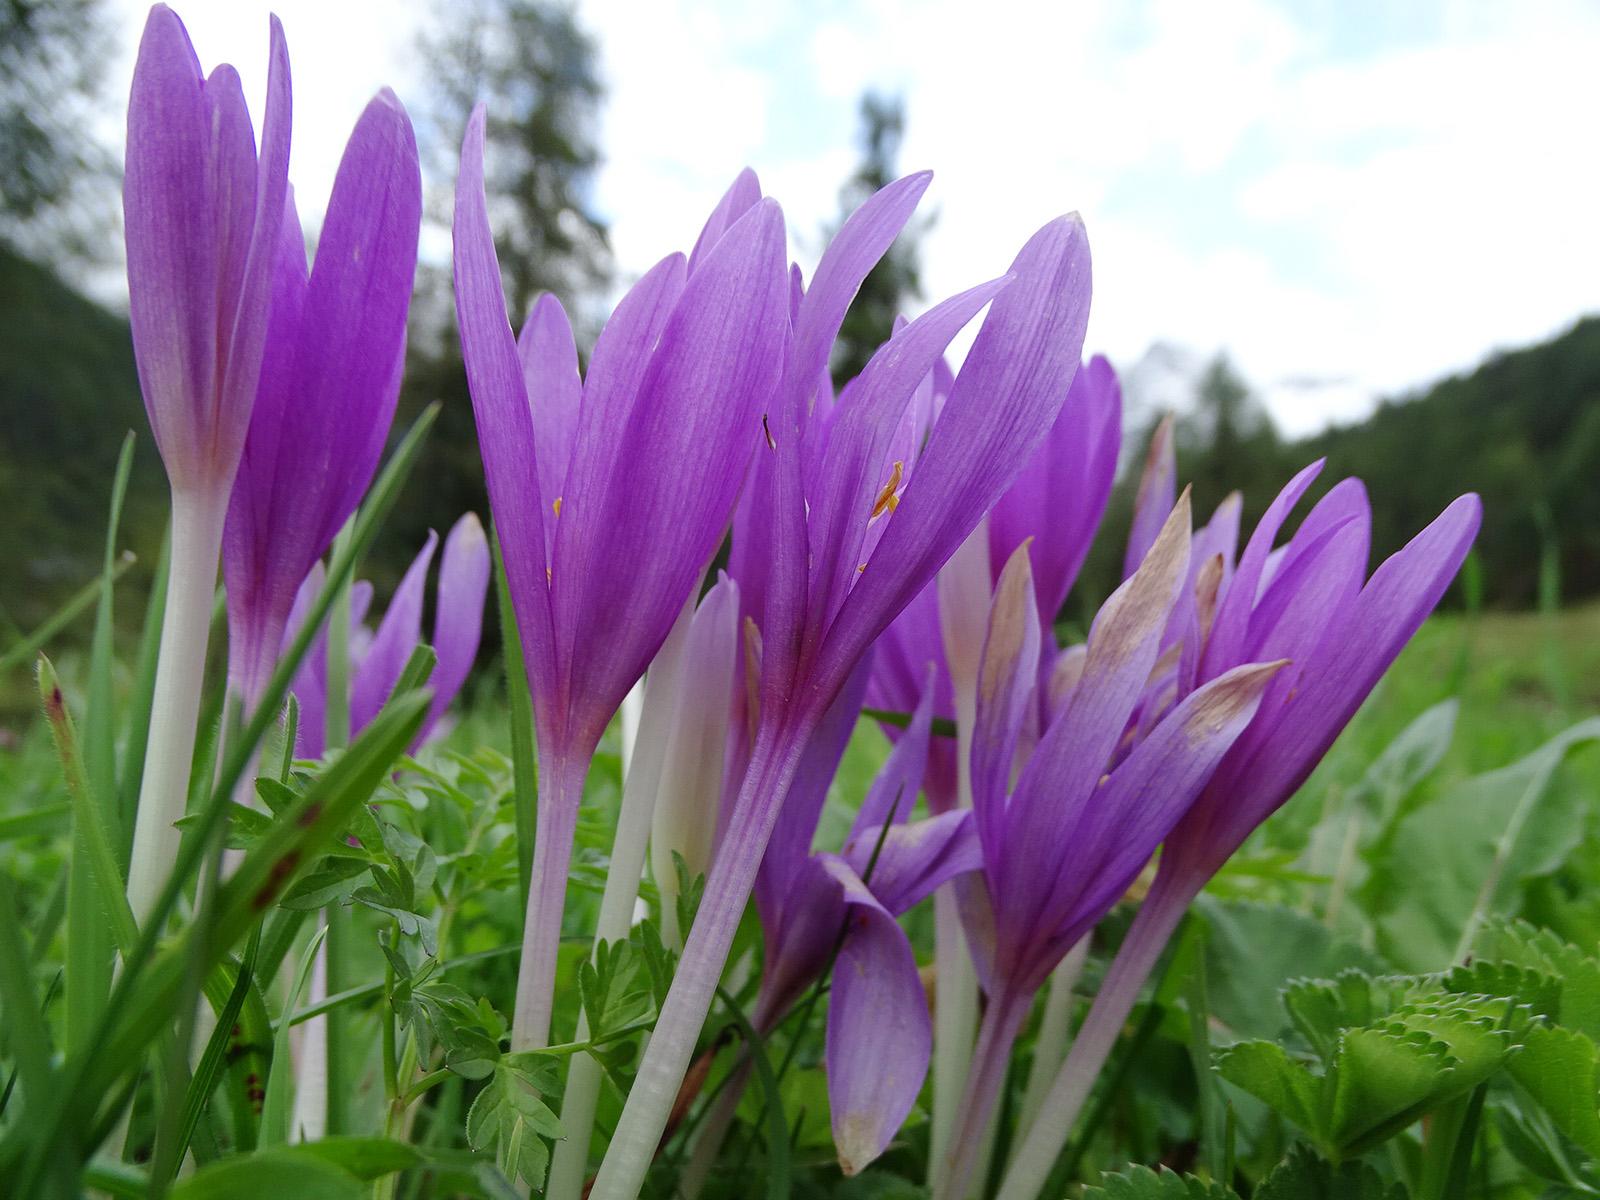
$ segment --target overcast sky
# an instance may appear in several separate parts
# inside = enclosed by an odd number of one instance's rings
[[[999,273],[1033,228],[1063,210],[1083,213],[1094,251],[1095,295],[1088,345],[1127,365],[1159,338],[1206,351],[1226,347],[1290,433],[1363,413],[1374,395],[1397,393],[1476,362],[1491,350],[1543,338],[1600,306],[1600,164],[1593,131],[1600,100],[1600,5],[1591,0],[1409,0],[1204,0],[985,0],[816,0],[772,5],[716,0],[615,0],[579,4],[581,22],[598,38],[607,90],[598,196],[622,271],[636,274],[672,248],[686,248],[726,183],[748,162],[786,207],[795,257],[808,268],[856,154],[856,100],[868,86],[903,94],[909,123],[902,166],[936,171],[928,202],[938,218],[922,247],[930,299]],[[368,96],[383,83],[412,98],[423,69],[413,46],[424,5],[406,0],[177,0],[204,64],[234,62],[259,113],[269,7],[284,19],[293,63],[296,124],[292,174],[308,224],[324,203],[345,137]],[[119,0],[123,50],[108,90],[123,97],[145,5]]]

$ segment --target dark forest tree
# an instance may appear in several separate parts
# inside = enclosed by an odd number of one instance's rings
[[[540,292],[554,293],[567,308],[583,349],[595,333],[594,307],[611,281],[612,265],[605,227],[590,204],[594,178],[601,158],[596,127],[602,94],[593,39],[580,28],[570,5],[549,0],[466,0],[444,5],[419,47],[432,88],[416,116],[425,179],[435,180],[440,189],[428,198],[429,218],[448,226],[464,124],[475,103],[487,104],[486,190],[511,317],[518,324]],[[386,529],[385,562],[402,565],[429,527],[442,529],[468,508],[487,516],[475,426],[457,339],[449,269],[445,266],[423,270],[413,312],[411,350],[401,408],[402,422],[436,399],[443,408],[417,472],[430,486],[410,491]]]
[[[858,374],[876,348],[892,334],[894,318],[904,312],[907,302],[921,296],[916,240],[927,224],[915,219],[867,276],[844,321],[832,365],[833,376],[840,385]],[[845,215],[897,177],[899,153],[906,125],[902,100],[869,92],[860,101],[862,162],[841,191],[841,208]]]
[[[592,209],[591,192],[601,156],[595,132],[603,89],[597,75],[595,43],[579,26],[570,5],[549,0],[466,0],[442,6],[436,27],[423,37],[421,49],[432,91],[418,121],[422,145],[435,179],[454,181],[464,124],[475,103],[487,104],[486,189],[511,311],[524,314],[538,294],[551,291],[571,310],[606,288],[612,272],[605,225]],[[439,216],[450,211],[449,196],[436,197]]]
[[[109,43],[102,0],[0,0],[0,181],[0,235],[33,259],[56,264],[103,260],[115,239],[108,234],[115,221],[115,175],[110,154],[91,135]]]

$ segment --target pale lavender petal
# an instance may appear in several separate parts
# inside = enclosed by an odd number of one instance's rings
[[[1084,561],[1108,501],[1115,475],[1121,440],[1121,387],[1108,361],[1098,355],[1075,374],[1068,397],[1047,439],[1036,449],[1022,473],[992,509],[988,517],[991,568],[995,578],[1016,548],[1029,538],[1039,616],[1048,628],[1054,621]]]
[[[1037,680],[1041,633],[1034,596],[1029,554],[1025,544],[1018,546],[1002,571],[991,606],[977,680],[976,718],[971,741],[971,778],[972,802],[985,852],[997,855],[1003,845],[1010,777],[1023,724],[1030,709]]]
[[[920,703],[927,670],[934,670],[933,716],[954,719],[953,688],[944,658],[935,583],[927,585],[875,642],[873,674],[868,686],[867,701],[873,707],[894,712],[909,712]],[[923,785],[930,810],[937,813],[949,810],[956,802],[956,755],[954,738],[936,735],[930,741]],[[903,736],[903,729],[884,723],[883,730],[892,742]]]
[[[1257,604],[1266,595],[1277,575],[1333,528],[1353,521],[1359,523],[1370,542],[1371,511],[1364,484],[1357,478],[1347,478],[1337,483],[1317,503],[1307,515],[1287,545],[1278,548],[1284,552],[1269,571],[1264,569],[1257,590]],[[1362,555],[1362,574],[1365,575],[1366,557],[1365,551]]]
[[[203,431],[194,427],[214,384],[218,350],[216,325],[218,276],[217,217],[209,198],[209,120],[200,66],[181,21],[168,7],[156,4],[147,20],[136,61],[128,112],[124,202],[131,328],[141,387],[155,439],[174,479],[198,479],[203,467],[199,446]]]
[[[1239,662],[1260,580],[1280,529],[1290,512],[1313,483],[1324,465],[1324,460],[1317,460],[1296,474],[1273,501],[1254,530],[1218,608],[1199,673],[1200,680],[1209,680]]]
[[[483,165],[485,112],[481,104],[473,111],[463,144],[453,227],[455,292],[460,339],[497,537],[535,703],[535,716],[542,742],[548,744],[554,733],[555,650],[550,611],[544,525],[533,424],[517,349],[507,316],[484,190]]]
[[[390,92],[369,103],[349,141],[335,183],[314,266],[306,281],[299,227],[291,206],[283,219],[273,314],[261,385],[230,506],[224,566],[230,600],[230,628],[245,645],[276,646],[297,583],[327,548],[358,504],[376,469],[396,405],[416,256],[421,200],[416,148],[409,121]],[[254,675],[271,668],[258,659]]]
[[[614,467],[598,491],[579,490],[584,464],[575,456],[552,561],[552,608],[562,652],[571,655],[566,687],[575,746],[593,745],[623,697],[641,674],[723,539],[750,460],[761,437],[760,410],[778,381],[788,332],[783,217],[774,201],[762,201],[724,235],[686,285],[640,384],[639,397],[624,428],[610,430]],[[585,397],[583,425],[597,419],[590,397]],[[567,520],[567,505],[589,506]],[[581,433],[574,455],[584,454],[585,440]]]
[[[970,289],[934,307],[877,350],[842,402],[829,436],[816,489],[808,492],[811,590],[807,610],[815,637],[836,614],[867,562],[861,550],[870,521],[888,522],[898,504],[898,480],[904,475],[905,460],[891,465],[887,452],[914,392],[953,338],[1010,280],[1002,278]]]
[[[936,690],[936,678],[931,664],[925,671],[923,691],[908,725],[880,769],[858,811],[850,832],[851,841],[874,841],[885,823],[904,823],[915,805],[926,765],[931,734],[932,709]]]
[[[701,232],[688,259],[688,270],[692,273],[724,234],[752,207],[762,199],[761,185],[755,172],[747,167],[741,171],[711,214]]]
[[[1274,732],[1246,759],[1229,759],[1174,835],[1174,870],[1213,872],[1260,822],[1297,790],[1449,586],[1471,546],[1481,520],[1481,503],[1475,494],[1459,497],[1434,521],[1380,567],[1344,612],[1331,620],[1312,661],[1303,665],[1302,685],[1275,716]]]
[[[1174,419],[1170,414],[1158,424],[1151,439],[1140,480],[1124,563],[1123,578],[1130,577],[1144,559],[1172,508],[1176,495],[1176,465],[1173,435]]]
[[[1060,861],[1055,889],[1033,918],[1036,929],[1048,932],[1045,949],[1021,975],[1026,986],[1038,987],[1065,952],[1085,935],[1123,894],[1200,792],[1224,755],[1256,714],[1265,688],[1283,663],[1239,666],[1193,693],[1141,743],[1086,805],[1071,841],[1072,852]]]
[[[881,828],[848,841],[840,856],[867,883],[874,896],[893,914],[900,915],[914,907],[945,882],[961,874],[982,869],[983,857],[971,811],[954,811],[906,824],[895,824],[885,832]]]
[[[372,721],[389,697],[411,655],[422,641],[422,619],[427,573],[439,539],[431,529],[424,546],[407,570],[390,603],[371,645],[352,674],[350,705],[351,732],[352,737]]]
[[[844,1174],[855,1175],[883,1152],[910,1112],[925,1079],[931,1053],[932,1029],[916,962],[905,933],[846,865],[830,858],[826,864],[843,889],[848,911],[848,928],[834,968],[826,1041],[827,1076],[833,1137]]]
[[[574,337],[564,309],[555,296],[547,294],[538,298],[519,336],[518,347],[538,451],[540,493],[545,523],[547,556],[551,550],[569,465],[572,459],[583,395]]]
[[[433,695],[426,717],[413,743],[423,744],[469,676],[479,647],[485,602],[491,570],[491,555],[484,532],[476,515],[468,512],[455,523],[445,540],[436,592],[433,645],[438,660],[428,685]]]
[[[823,864],[824,855],[800,859],[790,877],[779,907],[761,914],[765,943],[760,990],[752,1021],[757,1029],[769,1031],[827,969],[844,928],[845,906],[839,883]]]
[[[998,917],[1003,927],[1023,921],[1039,907],[1041,894],[1051,886],[1072,828],[1098,777],[1108,766],[1159,655],[1160,638],[1187,573],[1190,515],[1185,491],[1139,569],[1105,603],[1091,628],[1083,676],[1064,712],[1047,731],[1022,772],[1006,814],[1002,853],[991,852],[987,830],[984,835]],[[1001,875],[992,868],[998,860],[1006,865]]]
[[[1080,220],[1069,216],[1048,224],[1028,242],[1012,265],[1013,282],[992,304],[908,486],[864,574],[830,628],[817,670],[824,684],[838,678],[942,566],[1016,476],[1055,421],[1077,368],[1087,319],[1090,284],[1088,246]]]

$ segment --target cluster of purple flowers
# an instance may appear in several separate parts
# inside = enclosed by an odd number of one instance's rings
[[[539,763],[536,838],[511,1038],[514,1052],[549,1043],[562,919],[580,797],[591,756],[630,689],[647,677],[644,721],[630,771],[606,911],[629,912],[649,839],[665,894],[674,854],[707,877],[702,901],[592,1194],[611,1200],[638,1194],[752,894],[767,938],[755,1026],[767,1032],[831,969],[827,1057],[833,1128],[843,1168],[858,1171],[893,1139],[922,1089],[936,1042],[916,958],[897,917],[932,895],[939,899],[939,1015],[958,1014],[961,971],[972,977],[975,1030],[951,1024],[930,1170],[938,1198],[965,1196],[1018,1034],[1040,988],[1163,847],[1154,885],[1004,1182],[1005,1197],[1034,1196],[1145,977],[1190,900],[1253,829],[1298,788],[1454,576],[1478,526],[1478,500],[1465,496],[1368,578],[1370,512],[1359,481],[1335,485],[1281,545],[1278,534],[1321,464],[1292,479],[1240,550],[1236,499],[1195,530],[1164,430],[1153,444],[1128,541],[1126,577],[1078,645],[1058,645],[1055,621],[1101,523],[1119,457],[1122,403],[1110,364],[1081,361],[1091,292],[1088,240],[1076,215],[1044,224],[1003,273],[900,323],[858,377],[834,391],[829,357],[854,293],[912,216],[931,178],[913,174],[876,193],[843,224],[808,280],[788,259],[783,212],[749,171],[733,182],[688,253],[665,256],[618,303],[583,370],[560,302],[541,297],[517,334],[508,318],[483,182],[485,112],[469,120],[455,194],[454,277],[460,335],[497,536],[533,701]],[[259,151],[231,68],[203,76],[178,18],[158,5],[141,47],[129,120],[126,208],[133,329],[145,399],[173,487],[173,582],[162,655],[169,720],[194,729],[193,687],[173,646],[205,635],[192,606],[211,595],[219,549],[228,597],[230,683],[243,704],[253,704],[321,579],[319,562],[369,486],[396,407],[421,208],[415,140],[394,95],[376,96],[352,133],[309,272],[288,180],[289,75],[281,29],[272,24],[272,76]],[[437,721],[475,652],[490,561],[482,528],[468,515],[445,542],[435,625]],[[371,719],[418,640],[432,536],[373,635],[360,626],[371,588],[355,589],[350,722]],[[866,702],[910,716],[841,846],[815,847],[819,813]],[[141,915],[184,795],[188,755],[180,739],[151,758],[139,814],[133,908]],[[593,1107],[575,1061],[552,1192],[582,1183]],[[327,682],[315,652],[297,678],[304,753],[320,753]],[[959,370],[945,364],[948,345],[982,316]],[[727,572],[701,597],[709,567],[728,543]]]

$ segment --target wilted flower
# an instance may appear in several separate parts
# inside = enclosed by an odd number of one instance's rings
[[[1249,659],[1288,659],[1290,664],[1269,683],[1256,715],[1167,840],[1154,883],[1039,1114],[1016,1154],[1000,1193],[1003,1200],[1030,1200],[1038,1194],[1144,982],[1193,897],[1253,830],[1298,789],[1442,595],[1461,565],[1479,525],[1481,506],[1476,495],[1464,495],[1367,578],[1370,513],[1360,481],[1347,479],[1329,491],[1283,547],[1273,547],[1285,519],[1322,469],[1318,461],[1293,478],[1265,513],[1235,566],[1225,531],[1194,578],[1193,619],[1175,668],[1144,700],[1153,711],[1181,702],[1192,687],[1202,689]],[[1224,532],[1232,516],[1219,514]]]

